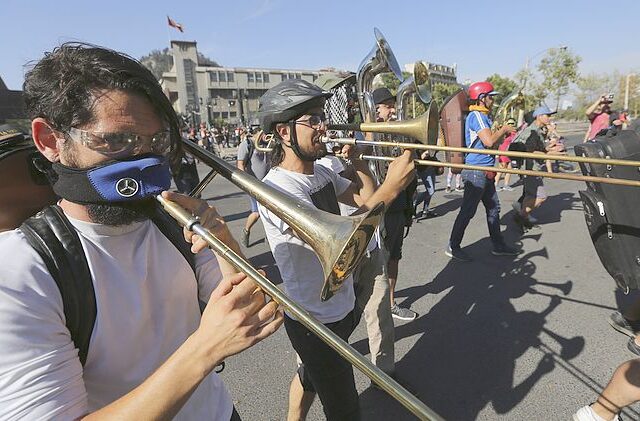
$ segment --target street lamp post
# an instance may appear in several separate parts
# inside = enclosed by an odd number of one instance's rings
[[[624,103],[624,109],[627,110],[629,106],[629,96],[630,78],[633,76],[637,76],[636,74],[632,73],[631,73],[626,76],[625,94]]]

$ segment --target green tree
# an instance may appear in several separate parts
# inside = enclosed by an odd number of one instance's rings
[[[432,92],[433,100],[437,102],[439,109],[443,105],[444,101],[451,95],[461,89],[460,85],[455,84],[435,83],[432,87]]]
[[[148,54],[140,58],[140,62],[152,72],[156,79],[160,79],[163,73],[170,71],[173,65],[173,57],[169,48],[165,48],[162,50],[153,50]],[[203,55],[202,53],[198,52],[197,55],[199,65],[219,67],[219,64],[214,60]]]
[[[156,79],[160,79],[163,73],[170,71],[173,64],[173,58],[168,47],[161,50],[153,50],[148,54],[140,58],[140,62],[152,72]]]
[[[500,99],[504,98],[517,90],[521,85],[516,82],[508,77],[504,77],[496,73],[490,76],[485,79],[493,85],[495,90],[500,93]]]
[[[571,53],[567,48],[554,48],[548,50],[546,54],[541,60],[537,67],[543,78],[542,82],[538,86],[539,90],[538,94],[541,95],[545,94],[544,97],[552,96],[555,100],[556,104],[556,110],[559,106],[561,97],[567,94],[572,83],[576,83],[579,77],[578,66],[581,60],[579,56]]]
[[[454,84],[436,83],[432,85],[432,99],[440,108],[446,98],[461,88],[460,85]],[[413,117],[421,115],[426,111],[426,106],[413,95],[414,98],[409,99],[407,105],[409,109],[408,116]],[[382,86],[387,87],[391,92],[395,94],[401,82],[391,73],[383,73],[381,77]],[[403,76],[406,78],[411,76],[411,74],[407,72],[403,72]]]

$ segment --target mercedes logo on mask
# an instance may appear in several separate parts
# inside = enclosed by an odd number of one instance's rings
[[[128,198],[133,196],[137,193],[139,189],[139,185],[137,181],[131,178],[121,178],[116,184],[116,189],[119,195],[123,197]]]

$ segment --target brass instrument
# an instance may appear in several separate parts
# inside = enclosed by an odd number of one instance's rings
[[[542,155],[529,152],[503,151],[498,151],[490,149],[473,149],[439,145],[361,140],[350,138],[328,139],[329,142],[347,145],[356,145],[371,146],[375,145],[386,146],[408,149],[472,153],[478,153],[488,155],[502,155],[520,158],[542,159],[549,160],[581,162],[590,164],[609,165],[623,165],[640,168],[640,161],[632,161],[621,159],[591,158],[580,156],[550,155]],[[434,167],[446,167],[480,171],[486,171],[542,177],[595,183],[612,184],[635,187],[640,187],[640,181],[606,177],[597,177],[588,175],[566,174],[551,173],[544,171],[523,170],[512,168],[486,167],[466,164],[458,164],[420,159],[414,159],[415,165],[424,165]],[[389,162],[394,161],[394,157],[361,154],[358,158],[373,161],[382,161]],[[375,123],[379,125],[388,123]]]
[[[362,122],[372,122],[376,121],[376,106],[372,95],[374,78],[379,74],[391,71],[402,83],[403,77],[400,67],[390,46],[378,28],[374,28],[374,34],[376,38],[376,43],[370,52],[365,57],[360,64],[356,74],[356,85]],[[380,185],[386,176],[387,165],[380,162],[372,162],[370,166],[375,178]],[[374,147],[373,153],[378,154],[385,153],[385,151],[380,151]],[[374,136],[374,140],[379,140],[380,136]]]
[[[411,94],[416,94],[422,103],[429,104],[432,99],[432,87],[428,69],[422,60],[414,63],[414,74],[403,81],[398,88],[396,96],[396,100],[397,120],[403,120],[407,118],[406,105],[405,101]]]
[[[359,215],[346,217],[325,212],[303,203],[293,202],[290,196],[261,182],[254,177],[240,170],[208,151],[188,141],[183,140],[183,146],[188,152],[216,170],[221,175],[249,194],[288,224],[299,238],[311,246],[317,254],[323,269],[325,280],[321,295],[323,302],[332,297],[355,268],[366,252],[367,245],[372,237],[384,210],[384,205],[380,204],[367,212]]]
[[[389,133],[412,137],[422,143],[408,143],[389,141],[378,141],[359,140],[352,138],[331,138],[322,140],[328,143],[394,148],[482,154],[491,155],[499,155],[518,158],[553,160],[602,165],[619,165],[636,167],[640,168],[640,161],[603,158],[593,158],[580,156],[554,155],[549,154],[543,155],[528,152],[510,151],[501,151],[489,149],[474,149],[459,147],[445,146],[438,142],[438,133],[433,129],[439,127],[432,123],[438,119],[437,112],[431,103],[426,113],[415,119],[399,121],[342,125],[328,125],[329,130],[339,130],[370,131],[380,133]],[[640,181],[602,177],[567,174],[550,173],[542,171],[525,170],[509,168],[487,167],[417,159],[413,161],[418,165],[455,168],[484,171],[490,171],[540,177],[599,183],[640,187]],[[373,161],[390,162],[396,158],[387,156],[362,154],[358,158]],[[264,152],[272,151],[269,146],[258,149]]]
[[[495,113],[495,118],[492,126],[492,130],[495,130],[503,126],[510,117],[517,121],[516,127],[520,127],[522,125],[524,117],[525,99],[524,95],[521,90],[513,92],[502,100]]]
[[[437,107],[432,101],[429,105],[426,112],[417,118],[399,121],[354,123],[355,124],[331,124],[327,126],[327,130],[344,130],[368,132],[394,134],[413,138],[424,144],[431,145],[436,145],[439,132],[438,125],[439,117]]]
[[[357,256],[363,254],[381,216],[382,206],[378,206],[365,214],[353,217],[343,217],[318,210],[295,201],[285,194],[259,181],[191,142],[183,141],[185,149],[226,178],[248,193],[292,227],[298,236],[313,247],[325,269],[333,264],[339,267],[330,269],[329,276],[345,276],[358,262]],[[301,323],[410,411],[421,420],[443,420],[440,416],[355,350],[349,344],[312,316],[241,257],[201,225],[198,218],[175,203],[157,196],[164,209],[183,226],[197,234],[207,242],[215,252],[258,284],[263,291],[284,308]]]
[[[378,74],[390,71],[401,81],[403,81],[402,73],[399,65],[391,48],[383,35],[378,28],[374,28],[374,34],[376,38],[376,43],[372,49],[361,62],[357,71],[356,76],[357,89],[361,114],[364,121],[375,121],[375,112],[376,108],[371,94],[374,79]]]

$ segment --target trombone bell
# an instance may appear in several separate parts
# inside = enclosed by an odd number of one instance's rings
[[[439,132],[439,118],[437,105],[432,101],[429,105],[427,111],[419,117],[414,119],[384,122],[366,123],[361,123],[354,127],[351,125],[329,125],[328,129],[345,130],[357,130],[365,132],[371,132],[392,134],[411,137],[417,140],[421,143],[436,146]]]
[[[191,154],[208,165],[248,194],[252,196],[267,209],[275,214],[292,229],[294,233],[314,250],[322,266],[325,279],[320,298],[325,301],[332,297],[365,254],[369,243],[381,218],[385,206],[381,203],[363,214],[352,216],[341,216],[319,210],[305,203],[293,200],[291,196],[260,181],[193,143],[183,139],[183,148]]]

